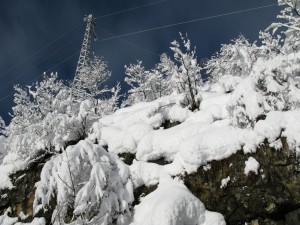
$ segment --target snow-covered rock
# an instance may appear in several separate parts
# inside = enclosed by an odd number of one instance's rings
[[[187,224],[210,225],[224,225],[226,224],[222,215],[220,214],[207,211],[201,201],[191,194],[189,191],[180,181],[170,179],[162,181],[156,190],[143,198],[142,199],[140,204],[135,207],[133,221],[130,225],[178,225]]]

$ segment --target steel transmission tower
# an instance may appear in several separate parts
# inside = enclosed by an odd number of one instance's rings
[[[74,81],[77,79],[78,75],[82,69],[86,66],[89,59],[90,53],[90,46],[92,38],[96,39],[96,35],[94,29],[94,28],[96,25],[94,17],[93,17],[91,13],[90,15],[84,17],[84,21],[88,22],[87,23],[87,24],[84,36],[83,43],[81,49],[79,58],[76,69]]]

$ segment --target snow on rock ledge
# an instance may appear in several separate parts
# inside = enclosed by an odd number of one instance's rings
[[[176,180],[170,178],[160,183],[157,189],[142,199],[141,203],[135,207],[135,212],[132,225],[178,225],[187,224],[210,225],[226,225],[225,220],[221,214],[212,212],[206,210],[202,202],[193,195],[191,193],[184,184]]]

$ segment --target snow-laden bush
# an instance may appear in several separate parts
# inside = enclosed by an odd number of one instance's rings
[[[173,93],[178,93],[176,94],[184,93],[186,100],[186,104],[190,109],[194,110],[198,108],[201,100],[201,96],[199,96],[199,88],[203,83],[200,72],[201,69],[198,63],[196,53],[196,48],[191,46],[191,43],[187,36],[180,33],[180,42],[174,40],[171,44],[170,48],[173,53],[173,59],[169,58],[166,54],[161,54],[160,61],[152,70],[145,70],[145,69],[140,60],[135,64],[130,64],[129,66],[125,66],[125,73],[126,75],[125,82],[132,87],[128,92],[129,95],[127,100],[125,101],[125,105],[132,105],[132,104],[144,101],[152,101],[163,96]]]
[[[41,173],[41,180],[36,185],[36,190],[34,204],[34,212],[36,213],[42,210],[47,210],[52,198],[56,198],[56,206],[52,216],[52,222],[55,224],[63,224],[66,222],[74,222],[71,224],[108,224],[112,223],[123,224],[130,218],[130,207],[133,200],[133,192],[131,180],[129,178],[129,170],[127,166],[115,156],[107,152],[101,147],[94,144],[89,140],[84,140],[74,146],[70,146],[62,153],[54,157],[46,163]]]
[[[277,34],[278,39],[283,43],[282,47],[279,49],[281,53],[286,54],[286,53],[297,52],[300,50],[300,35],[299,31],[300,21],[300,4],[299,0],[278,0],[278,5],[284,7],[277,16],[279,20],[271,24],[266,30],[269,31],[273,34]]]
[[[240,36],[232,40],[231,43],[222,45],[219,53],[214,54],[211,58],[204,63],[204,68],[209,76],[209,80],[214,82],[218,82],[224,75],[228,75],[236,77],[244,77],[250,74],[251,71],[254,64],[261,53],[261,49],[254,43],[250,43],[242,34]]]
[[[239,127],[253,127],[257,121],[264,118],[267,112],[274,111],[285,111],[297,108],[300,104],[300,69],[299,65],[300,61],[300,53],[292,53],[287,55],[279,55],[269,60],[260,59],[254,66],[250,76],[244,79],[236,88],[232,95],[228,109],[230,114],[232,124]]]

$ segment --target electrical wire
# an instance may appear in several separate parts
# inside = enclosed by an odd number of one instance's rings
[[[78,51],[74,53],[73,54],[62,61],[54,66],[47,70],[46,73],[56,68],[65,62],[69,60],[80,53],[80,51]],[[1,98],[0,97],[0,102],[1,102],[14,94],[14,92],[11,92],[11,93]],[[30,80],[29,83],[31,83],[37,80],[38,78],[42,76],[42,74],[40,74],[40,75]]]
[[[81,23],[69,29],[65,32],[59,36],[42,47],[40,48],[30,55],[26,57],[22,60],[2,73],[0,74],[0,78],[6,74],[22,64],[35,56],[57,41],[64,37],[72,31],[79,27],[79,26],[83,24]]]
[[[71,39],[68,43],[57,49],[50,54],[39,63],[37,65],[38,66],[45,62],[46,60],[50,58],[58,52],[65,48],[74,42],[77,39]],[[14,81],[23,76],[33,69],[34,67],[35,69],[36,65],[33,65],[32,66],[28,68],[28,69],[21,73],[17,76],[15,77],[6,84],[7,85],[12,84]],[[6,88],[7,86],[0,88],[0,90],[2,90]]]
[[[119,14],[121,13],[130,11],[141,8],[148,6],[153,5],[164,2],[169,1],[167,0],[161,0],[159,1],[158,1],[142,5],[126,9],[121,10],[116,12],[111,13],[101,16],[95,18],[95,20],[106,17],[113,15]]]
[[[79,26],[83,24],[84,23],[80,23],[73,27],[72,27],[62,34],[42,47],[37,50],[30,55],[26,57],[13,66],[9,68],[2,73],[0,74],[0,78],[5,75],[9,72],[21,65],[38,54],[56,42],[64,37],[72,31],[79,27]],[[107,17],[125,12],[131,11],[137,9],[148,6],[164,2],[169,0],[162,0],[158,1],[150,3],[143,5],[138,6],[131,8],[125,9],[115,12],[111,13],[95,18],[96,19]]]
[[[120,38],[117,38],[117,39],[126,44],[135,48],[143,51],[152,55],[159,56],[160,56],[160,54],[153,52],[149,50],[138,45],[134,44],[133,43]],[[113,37],[114,37],[117,36],[112,33],[102,28],[98,27],[95,27],[98,29],[107,34],[112,36]]]
[[[277,6],[277,4],[269,4],[271,5],[266,5],[258,7],[252,8],[236,11],[211,16],[194,19],[192,20],[175,23],[161,26],[151,28],[133,32],[119,35],[112,37],[99,40],[97,41],[105,41],[120,38],[138,34],[144,33],[146,32],[158,30],[166,28],[173,27],[190,23],[196,22],[213,19],[226,16],[247,12],[253,11],[261,9],[268,8],[275,6]]]
[[[120,39],[120,38],[129,36],[146,32],[153,31],[166,28],[172,27],[185,24],[202,21],[231,15],[258,10],[260,9],[269,8],[275,6],[277,6],[277,4],[269,4],[271,5],[266,5],[258,7],[252,8],[236,11],[206,17],[199,18],[187,21],[160,26],[142,30],[134,32],[124,34],[115,36],[112,37],[99,40],[100,42],[115,39]],[[58,64],[48,70],[49,71],[55,68],[63,63],[73,57],[81,51],[78,51],[67,58]],[[4,100],[10,96],[14,94],[10,92],[10,94],[0,99],[0,102]],[[37,77],[33,79],[33,81],[37,79],[39,77]]]

